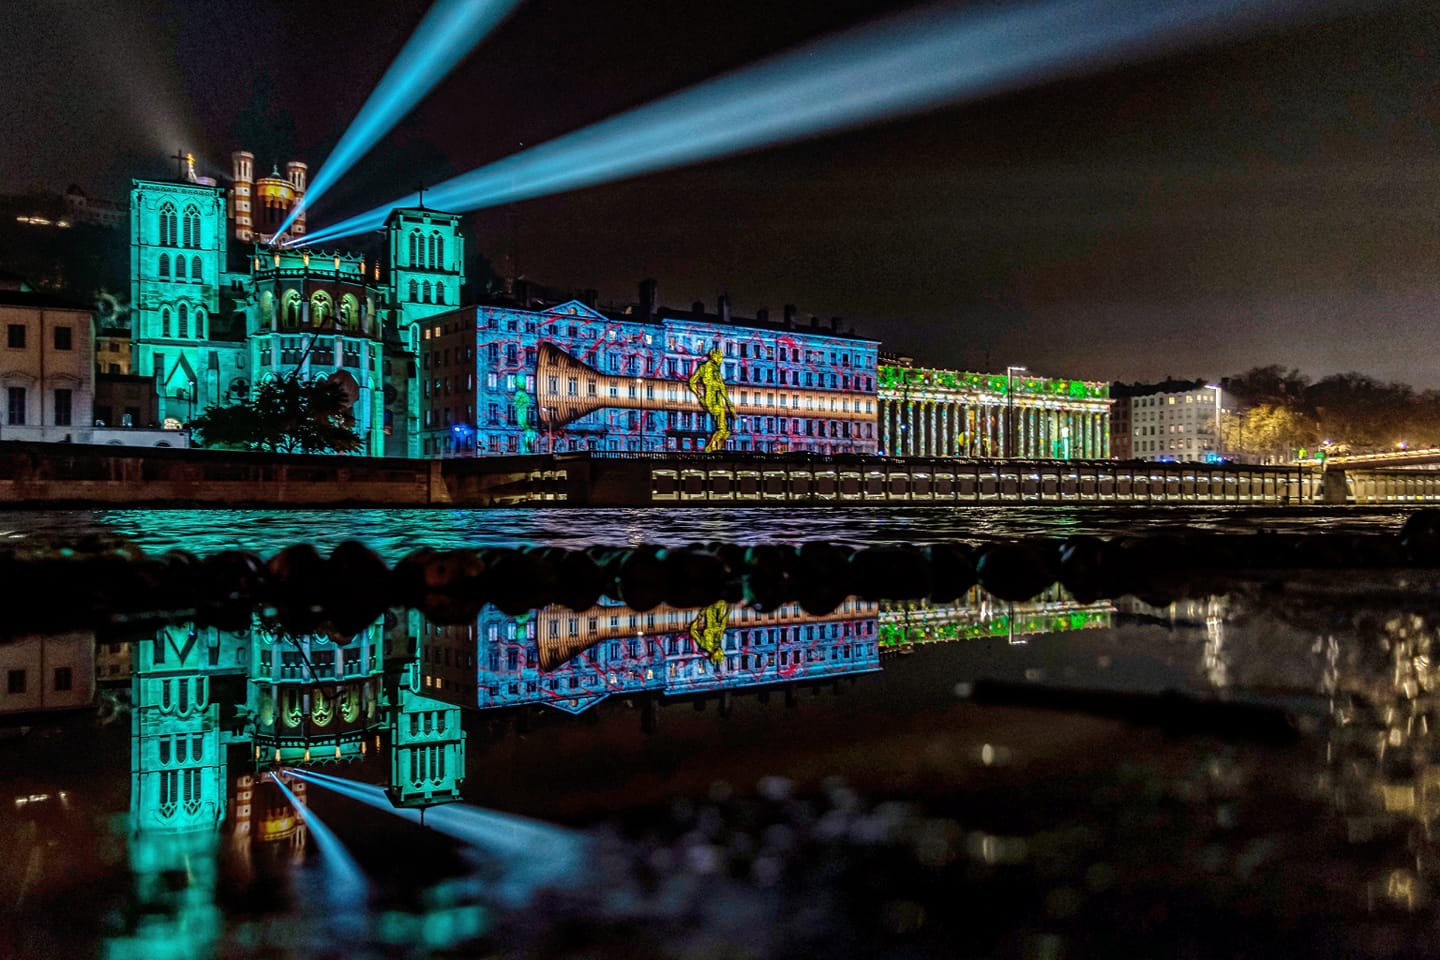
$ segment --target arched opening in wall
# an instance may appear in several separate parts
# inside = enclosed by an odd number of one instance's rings
[[[431,302],[431,283],[427,279],[422,285],[422,302],[427,303]]]
[[[335,314],[334,302],[328,291],[319,290],[312,294],[310,301],[311,309],[311,324],[315,329],[333,325]]]
[[[359,326],[359,302],[354,294],[346,293],[341,297],[339,319],[339,326],[346,330],[356,330]]]
[[[170,259],[168,254],[162,253],[159,259],[158,266],[158,276],[162,278],[168,278],[170,275]]]
[[[159,243],[163,246],[176,246],[178,242],[177,230],[178,224],[176,209],[172,203],[166,202],[161,207],[158,215]]]
[[[260,329],[272,329],[274,322],[275,296],[272,291],[266,290],[261,293],[258,299],[258,322]]]
[[[178,308],[178,327],[177,336],[183,338],[188,336],[188,305],[181,303]]]
[[[444,243],[443,238],[437,231],[433,238],[433,247],[432,266],[438,269],[444,269],[443,263],[444,255]]]
[[[175,270],[174,274],[176,279],[186,279],[186,260],[184,256],[177,256],[175,259]]]
[[[191,265],[191,278],[198,281],[203,279],[202,274],[202,265],[201,258],[197,255],[192,258]]]
[[[409,253],[410,251],[409,264],[412,268],[420,265],[420,235],[418,229],[412,231],[410,238]]]
[[[408,300],[411,302],[419,302],[419,285],[417,280],[411,279],[408,284]]]
[[[203,308],[197,308],[195,314],[195,336],[199,339],[206,339],[206,315]]]
[[[282,323],[284,327],[293,329],[299,325],[301,310],[301,298],[299,293],[292,289],[287,289],[282,296]]]
[[[184,247],[200,247],[200,218],[198,210],[193,204],[186,208],[184,216]]]
[[[171,336],[171,316],[169,308],[163,308],[161,314],[161,336],[167,338]]]

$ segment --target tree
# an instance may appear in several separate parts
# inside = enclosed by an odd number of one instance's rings
[[[1293,458],[1300,448],[1313,445],[1315,432],[1313,424],[1304,416],[1288,407],[1266,403],[1260,403],[1241,413],[1226,414],[1222,420],[1223,448],[1228,452],[1243,454],[1266,460],[1285,461]]]
[[[264,381],[251,399],[230,406],[210,408],[188,424],[205,446],[292,453],[351,452],[361,449],[362,439],[351,428],[354,422],[348,398],[340,385],[327,380],[304,383],[292,377]]]

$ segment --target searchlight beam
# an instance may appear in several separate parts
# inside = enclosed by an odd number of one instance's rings
[[[528,199],[713,159],[1014,90],[1108,67],[1127,59],[1151,57],[1205,42],[1259,31],[1339,4],[1314,0],[1052,0],[988,10],[932,7],[826,38],[641,106],[426,189],[425,202],[433,208],[457,213]],[[415,205],[419,197],[413,193],[290,242],[307,245],[380,228],[393,207]]]
[[[519,0],[436,0],[311,182],[302,199],[292,209],[276,233],[283,234],[301,213],[344,175],[510,13]]]

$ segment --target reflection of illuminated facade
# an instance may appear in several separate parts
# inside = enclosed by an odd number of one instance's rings
[[[765,613],[740,605],[721,604],[702,610],[661,607],[642,613],[620,606],[598,606],[579,613],[553,605],[524,618],[510,618],[488,607],[474,626],[443,627],[421,624],[423,684],[438,697],[487,709],[539,703],[577,714],[609,696],[653,692],[675,695],[789,682],[872,671],[879,668],[875,604],[851,599],[826,616],[813,616],[790,604]]]
[[[324,633],[298,635],[278,634],[261,625],[251,631],[255,665],[251,685],[255,726],[255,752],[259,760],[279,764],[357,758],[367,750],[366,741],[380,721],[381,672],[384,653],[384,627],[379,621],[343,643]]]
[[[984,374],[887,365],[879,369],[880,448],[883,453],[900,456],[954,457],[999,457],[1008,455],[1030,459],[1104,458],[1109,456],[1110,386],[1105,383],[1000,374]]]
[[[1053,585],[1034,599],[1019,604],[995,599],[978,587],[972,587],[962,599],[952,604],[886,604],[878,614],[880,643],[883,651],[905,650],[916,644],[987,638],[1011,638],[1110,627],[1113,623],[1114,608],[1107,600],[1083,605],[1070,597],[1057,585]]]
[[[841,332],[837,325],[807,327],[794,323],[731,319],[723,301],[719,315],[656,309],[651,302],[632,314],[602,312],[577,300],[542,308],[500,303],[443,314],[427,324],[420,342],[422,454],[457,455],[591,451],[636,452],[731,450],[764,452],[869,453],[876,449],[876,342]]]

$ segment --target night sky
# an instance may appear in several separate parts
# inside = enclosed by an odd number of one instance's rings
[[[549,286],[599,289],[602,301],[633,301],[639,277],[657,277],[662,301],[677,307],[727,291],[740,314],[793,302],[805,314],[841,315],[859,331],[930,364],[997,370],[1016,362],[1040,373],[1121,380],[1220,376],[1275,362],[1315,375],[1349,370],[1440,388],[1433,346],[1440,288],[1440,7],[1416,3],[1302,24],[844,134],[475,214],[470,239],[497,265]],[[0,41],[0,193],[77,183],[92,193],[121,199],[132,176],[166,175],[166,156],[182,145],[223,174],[231,148],[247,146],[264,166],[296,156],[317,169],[429,4],[421,0],[319,4],[249,0],[9,0]],[[528,1],[309,214],[318,226],[436,181],[823,34],[905,7],[876,0],[733,0],[727,3]]]

